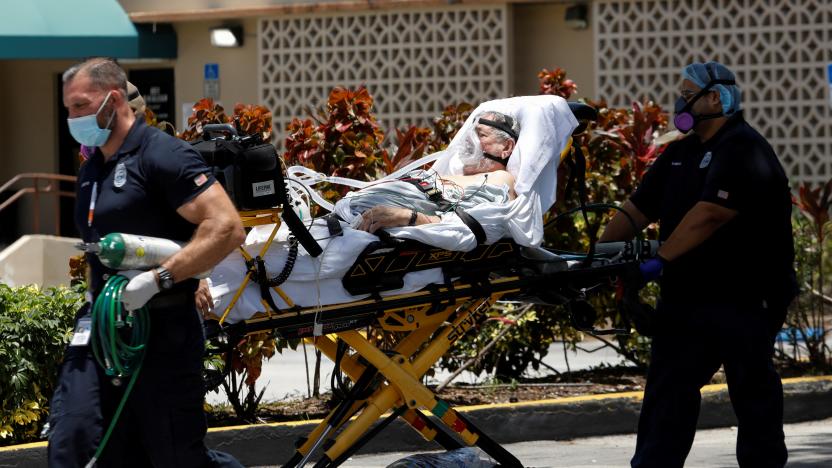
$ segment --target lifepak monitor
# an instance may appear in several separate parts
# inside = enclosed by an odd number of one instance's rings
[[[204,131],[204,139],[195,143],[194,147],[203,157],[208,165],[212,167],[213,174],[223,186],[238,210],[255,210],[272,208],[282,204],[283,189],[281,169],[279,165],[276,150],[272,144],[262,142],[259,136],[238,137],[234,128],[226,123],[219,125],[206,125]],[[223,138],[213,138],[218,134],[224,134]]]
[[[214,175],[226,191],[238,210],[243,211],[265,210],[277,207],[282,207],[282,218],[303,247],[315,258],[322,252],[321,248],[289,205],[282,170],[275,147],[268,143],[264,143],[259,135],[238,137],[235,128],[229,124],[209,124],[204,127],[203,140],[192,143],[195,149],[199,152],[211,168]]]

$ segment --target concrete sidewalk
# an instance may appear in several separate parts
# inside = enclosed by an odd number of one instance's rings
[[[562,440],[613,434],[632,434],[635,430],[643,392],[624,392],[509,404],[487,405],[456,408],[481,429],[500,443],[546,440]],[[273,465],[288,460],[293,453],[295,440],[308,434],[319,421],[291,422],[210,429],[207,442],[210,447],[232,453],[245,465]],[[784,379],[785,407],[784,418],[786,422],[817,420],[832,417],[832,376]],[[441,449],[437,444],[426,442],[399,419],[393,423],[358,453],[405,452],[412,453]],[[704,391],[699,423],[700,428],[728,427],[736,425],[725,384],[705,386]],[[0,466],[45,466],[46,443],[36,443],[20,446],[0,448]]]

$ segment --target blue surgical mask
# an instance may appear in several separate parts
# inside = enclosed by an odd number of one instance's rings
[[[97,121],[98,114],[101,112],[112,94],[111,90],[107,95],[95,114],[74,118],[68,118],[67,121],[70,133],[77,142],[88,147],[100,147],[106,143],[111,133],[110,126],[115,115],[115,110],[111,115],[105,128],[100,128]]]

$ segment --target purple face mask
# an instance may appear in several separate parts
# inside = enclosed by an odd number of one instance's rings
[[[731,85],[735,84],[735,80],[712,80],[689,100],[685,100],[685,98],[680,96],[676,101],[675,106],[674,124],[679,131],[686,133],[693,129],[697,123],[702,121],[720,117],[725,114],[722,112],[709,114],[699,115],[693,113],[692,108],[695,102],[703,96],[707,94],[713,86],[718,84]]]

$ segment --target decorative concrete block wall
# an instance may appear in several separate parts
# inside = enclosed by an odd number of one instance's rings
[[[599,0],[594,2],[591,21],[595,30],[597,94],[613,105],[628,105],[633,98],[649,97],[671,111],[677,95],[680,68],[692,61],[718,60],[734,70],[742,90],[746,117],[773,145],[793,181],[825,182],[832,177],[832,123],[827,68],[832,61],[832,1],[823,0]]]
[[[282,143],[286,125],[294,117],[306,117],[308,109],[324,105],[331,89],[337,85],[353,87],[364,84],[375,98],[377,115],[388,129],[415,124],[425,125],[447,105],[465,101],[473,103],[509,95],[509,9],[505,4],[479,6],[439,7],[430,9],[394,10],[333,14],[297,15],[260,20],[258,29],[260,90],[261,101],[272,110],[275,128]]]

